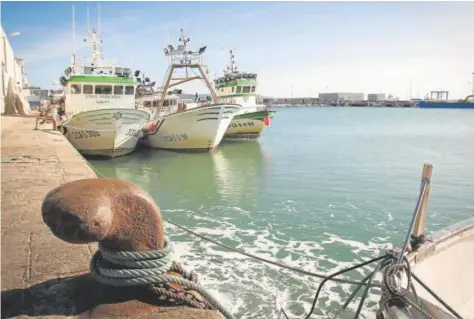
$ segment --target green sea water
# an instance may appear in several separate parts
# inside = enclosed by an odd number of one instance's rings
[[[310,271],[327,274],[378,255],[393,244],[399,246],[403,240],[417,199],[423,163],[433,163],[433,172],[427,222],[428,232],[434,231],[472,216],[474,211],[474,111],[468,110],[373,108],[294,108],[279,110],[259,141],[225,142],[212,154],[187,154],[145,149],[130,155],[110,160],[91,160],[91,164],[106,177],[123,179],[139,184],[153,196],[165,217],[203,235],[260,256],[276,260]],[[193,237],[170,225],[166,225],[166,233],[174,244],[175,256],[188,268],[197,271],[204,286],[217,294],[238,318],[278,318],[279,308],[283,306],[295,319],[307,313],[320,280],[303,276],[249,259]],[[313,317],[328,318],[350,292],[350,286],[329,283],[323,290]],[[378,297],[372,296],[367,305],[372,309]],[[358,303],[352,303],[347,315],[353,314]],[[353,276],[357,278],[369,272],[361,270]],[[364,316],[373,317],[367,309]]]

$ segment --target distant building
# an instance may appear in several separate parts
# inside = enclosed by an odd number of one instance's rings
[[[338,102],[350,102],[363,101],[364,99],[364,93],[319,93],[319,102],[321,103]]]
[[[385,94],[383,93],[377,93],[373,94],[368,94],[367,98],[369,102],[372,102],[385,101]]]

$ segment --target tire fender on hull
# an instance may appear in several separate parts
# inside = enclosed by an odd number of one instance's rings
[[[60,124],[57,128],[58,131],[61,132],[62,135],[66,135],[67,133],[67,128],[65,126],[61,125]]]

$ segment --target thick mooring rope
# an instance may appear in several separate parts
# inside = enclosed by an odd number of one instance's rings
[[[127,286],[144,286],[158,284],[164,284],[175,283],[196,291],[204,297],[209,303],[214,308],[223,314],[227,319],[234,319],[233,315],[225,309],[223,305],[210,294],[200,285],[187,279],[173,276],[167,274],[172,268],[173,263],[172,258],[172,251],[166,238],[164,248],[159,250],[135,252],[129,251],[125,251],[113,252],[104,248],[103,246],[99,244],[99,249],[94,255],[90,264],[90,270],[94,279],[104,284],[120,287]],[[106,268],[103,264],[104,260],[121,267],[118,269]],[[160,288],[156,289],[152,286],[148,287],[153,291],[160,292]]]

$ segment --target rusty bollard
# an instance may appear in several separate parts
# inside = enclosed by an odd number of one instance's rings
[[[55,236],[67,242],[76,244],[99,243],[99,249],[91,260],[91,274],[84,280],[89,280],[87,292],[77,297],[87,299],[88,310],[80,315],[80,318],[202,318],[210,319],[221,318],[219,311],[227,318],[233,318],[220,304],[198,286],[196,274],[186,272],[180,265],[172,261],[168,242],[165,237],[160,209],[149,194],[135,184],[113,179],[85,179],[66,183],[50,191],[43,200],[42,211],[43,219]],[[149,282],[153,276],[160,278],[164,277],[169,279]],[[157,267],[168,268],[161,274],[156,274]],[[162,258],[148,256],[153,255],[167,255]],[[135,275],[142,270],[145,274]]]

